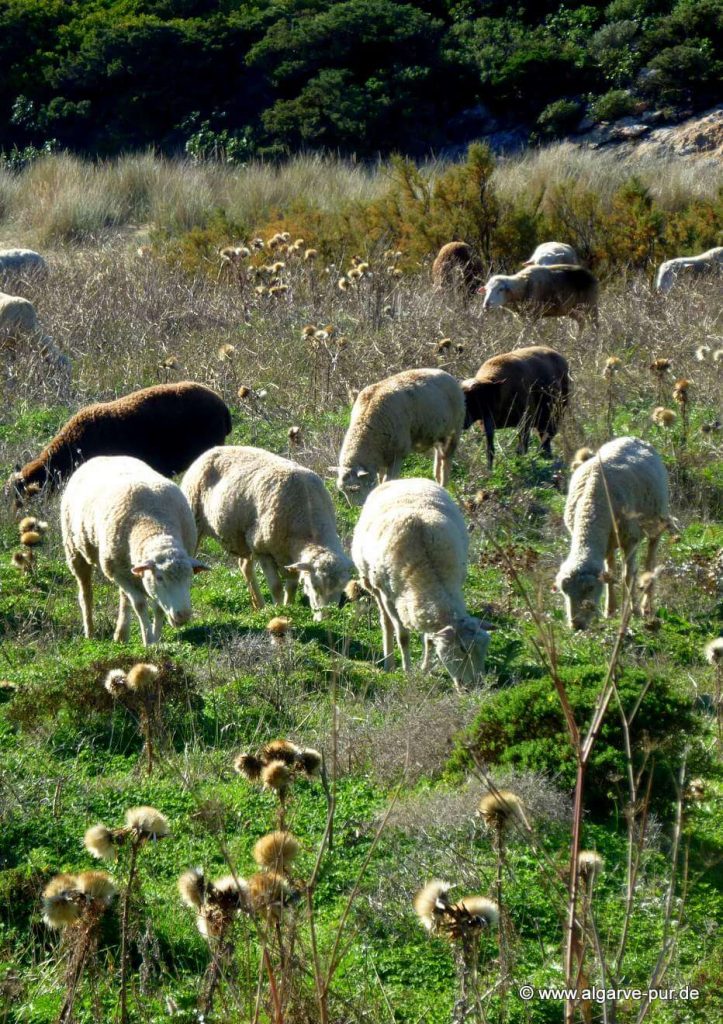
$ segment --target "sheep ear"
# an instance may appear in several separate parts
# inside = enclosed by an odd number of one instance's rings
[[[211,567],[199,561],[194,559],[191,563],[194,575],[204,571],[210,571]]]
[[[136,565],[132,567],[132,573],[137,576],[142,576],[146,570],[153,570],[155,567],[155,563],[152,561],[147,561],[147,562]]]
[[[294,573],[299,573],[305,571],[312,571],[312,563],[306,562],[300,561],[302,562],[293,563],[285,566],[286,571]]]
[[[479,294],[485,294],[486,290],[486,285],[481,285],[483,286],[478,287],[477,292]]]
[[[555,582],[551,585],[550,590],[551,593],[555,593],[559,592],[559,588],[558,584]]]
[[[370,476],[370,475],[369,471],[362,469],[361,469],[357,471],[356,476],[359,478],[364,478]]]

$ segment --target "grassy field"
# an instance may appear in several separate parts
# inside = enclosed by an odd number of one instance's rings
[[[317,624],[302,603],[290,608],[291,633],[279,644],[265,631],[274,609],[253,612],[235,563],[211,542],[202,548],[213,569],[193,583],[194,620],[146,653],[135,624],[129,647],[111,642],[117,595],[98,580],[98,639],[83,640],[74,584],[63,560],[56,498],[37,504],[50,528],[28,575],[10,562],[18,545],[17,518],[6,508],[1,520],[0,685],[0,1022],[47,1024],[60,1016],[75,940],[50,931],[42,921],[41,892],[53,875],[98,867],[81,843],[90,825],[120,826],[127,808],[148,803],[167,815],[173,836],[142,848],[129,908],[128,1021],[427,1022],[462,1021],[456,1002],[462,959],[455,944],[426,934],[411,908],[415,892],[432,877],[448,879],[457,894],[503,895],[503,952],[496,932],[481,937],[472,1020],[542,1023],[563,1020],[560,1000],[520,999],[519,986],[561,984],[575,765],[554,680],[563,685],[582,731],[587,728],[610,665],[617,685],[587,772],[581,845],[605,858],[586,917],[585,979],[623,986],[700,989],[698,1001],[652,1002],[645,1019],[681,1024],[720,1019],[720,748],[715,709],[721,683],[703,650],[721,631],[723,470],[719,424],[723,331],[720,285],[705,281],[658,301],[642,273],[606,282],[599,334],[580,337],[563,321],[548,321],[525,335],[558,347],[571,363],[575,394],[551,462],[514,455],[514,436],[502,431],[495,471],[487,473],[480,433],[466,434],[453,471],[452,493],[464,508],[472,535],[467,607],[495,624],[484,686],[459,694],[441,671],[383,674],[378,616],[365,600],[348,604]],[[324,475],[336,459],[352,398],[363,385],[407,367],[439,365],[461,378],[472,375],[484,359],[521,341],[522,323],[503,313],[482,319],[478,305],[431,293],[425,273],[387,274],[382,253],[370,252],[371,274],[344,292],[336,284],[351,258],[289,263],[277,274],[287,289],[269,296],[215,266],[189,275],[158,251],[136,255],[151,220],[52,248],[49,279],[17,288],[34,300],[45,329],[73,360],[72,381],[60,379],[29,349],[5,358],[0,463],[4,474],[37,452],[77,407],[159,381],[192,378],[216,387],[233,409],[232,443],[256,444],[297,459]],[[679,535],[663,542],[657,614],[652,623],[600,621],[586,634],[571,634],[550,584],[568,545],[561,514],[574,449],[626,433],[653,442],[668,466]],[[216,949],[221,974],[211,1015],[202,1009],[211,952],[177,894],[177,878],[188,868],[202,865],[209,878],[253,872],[252,846],[279,820],[277,798],[233,772],[234,757],[281,736],[324,751],[329,783],[301,778],[289,797],[286,823],[303,845],[292,879],[301,895],[276,926],[242,916],[233,928],[231,952]],[[74,1014],[78,1023],[119,1019],[120,914],[116,904],[102,920],[99,944],[77,986]],[[106,671],[148,658],[162,668],[162,712],[149,776],[137,716],[102,689]],[[529,827],[512,828],[501,848],[476,812],[481,797],[495,787],[510,789],[522,799]],[[15,214],[2,225],[3,241],[33,242],[33,223],[19,236],[28,199],[14,193]],[[358,513],[336,497],[340,533],[348,543]],[[622,999],[616,1007],[619,1022],[640,1020],[641,1002]],[[129,871],[128,849],[109,869],[123,894]],[[673,382],[691,380],[686,409],[672,401]],[[404,474],[431,475],[431,460],[415,456]],[[338,180],[346,191],[367,188],[361,170]],[[670,427],[651,421],[658,405],[677,413]],[[278,212],[294,205],[288,187],[271,203]],[[657,357],[672,361],[662,380],[648,368]],[[325,843],[330,795],[334,802],[332,843]],[[612,355],[622,360],[613,376],[603,374]],[[579,1019],[603,1021],[600,1004]],[[287,437],[290,426],[302,427],[298,446]],[[309,324],[324,330],[319,337],[303,337]]]

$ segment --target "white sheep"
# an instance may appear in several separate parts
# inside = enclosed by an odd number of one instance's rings
[[[675,527],[668,510],[669,497],[668,474],[660,457],[651,445],[634,437],[622,437],[604,444],[596,454],[581,463],[571,477],[564,516],[566,526],[571,536],[570,552],[560,567],[553,589],[563,593],[569,625],[575,629],[586,629],[596,613],[604,584],[607,585],[605,615],[610,618],[617,611],[613,579],[616,548],[621,548],[624,557],[623,592],[629,595],[635,612],[651,616],[656,557],[662,533]],[[642,598],[636,583],[636,559],[638,546],[645,536],[648,540],[645,567],[647,578]]]
[[[723,245],[711,249],[697,256],[681,257],[668,260],[660,265],[657,272],[654,287],[657,292],[664,295],[670,291],[680,275],[692,275],[718,272],[723,274]]]
[[[253,607],[257,609],[265,604],[254,573],[254,556],[259,560],[275,603],[291,604],[300,580],[318,622],[326,606],[339,603],[342,593],[352,574],[353,562],[343,551],[336,527],[333,503],[320,477],[305,467],[261,449],[237,446],[219,446],[211,449],[198,457],[185,474],[181,485],[195,516],[199,539],[209,534],[239,559],[239,566],[248,584]]]
[[[78,583],[85,637],[93,635],[92,594],[92,570],[95,565],[120,589],[119,611],[114,637],[117,642],[125,642],[129,638],[131,606],[139,619],[144,646],[155,643],[160,635],[164,614],[173,627],[187,623],[191,616],[190,586],[193,574],[209,568],[194,558],[197,536],[193,514],[180,488],[138,459],[122,456],[99,456],[86,461],[71,476],[61,502],[61,526],[67,562]]]
[[[580,265],[580,260],[574,248],[568,244],[553,241],[539,244],[529,259],[524,262],[523,266],[537,265],[541,266],[556,265]]]
[[[39,351],[43,361],[69,372],[71,365],[69,358],[56,347],[51,338],[43,333],[39,325],[35,308],[31,301],[22,297],[10,295],[0,292],[0,346],[16,352],[19,337],[24,336],[31,338],[39,343]]]
[[[353,536],[352,555],[364,587],[372,593],[378,605],[383,638],[384,668],[391,671],[394,663],[394,634],[400,649],[404,671],[410,671],[409,639],[410,631],[422,632],[424,639],[423,669],[428,668],[432,646],[456,685],[473,683],[481,675],[490,638],[483,623],[467,613],[462,591],[467,569],[468,534],[463,517],[457,505],[442,487],[428,480],[416,478],[387,482],[378,487],[366,501]]]
[[[337,486],[352,504],[361,505],[376,483],[399,477],[405,457],[413,451],[434,450],[434,479],[445,487],[450,476],[452,458],[457,448],[465,420],[465,401],[461,386],[450,374],[438,369],[416,369],[402,372],[364,388],[359,394],[352,409],[350,424],[344,439],[339,458],[339,465],[331,468],[337,475]]]
[[[33,250],[20,248],[13,248],[9,249],[0,249],[0,277],[10,276],[29,275],[38,276],[46,274],[48,269],[46,261],[43,256]]]

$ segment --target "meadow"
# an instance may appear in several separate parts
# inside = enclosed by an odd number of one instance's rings
[[[15,290],[34,301],[43,327],[74,362],[71,380],[53,372],[32,348],[4,354],[0,462],[4,477],[36,453],[78,407],[158,382],[193,378],[217,389],[233,410],[232,443],[263,446],[330,476],[354,397],[365,384],[412,366],[439,366],[465,379],[489,356],[527,341],[553,344],[569,359],[574,398],[548,462],[536,450],[518,457],[512,432],[501,432],[495,468],[487,472],[482,434],[467,431],[455,461],[450,491],[465,511],[471,539],[467,608],[494,624],[485,680],[475,691],[457,692],[441,670],[383,673],[377,612],[363,596],[316,622],[302,602],[286,609],[291,631],[280,639],[266,629],[277,608],[253,611],[235,562],[210,541],[201,550],[213,569],[193,582],[194,620],[144,652],[135,622],[130,646],[112,643],[117,594],[98,582],[97,639],[83,640],[76,592],[61,549],[57,498],[39,498],[31,510],[50,525],[29,573],[17,570],[18,516],[5,506],[0,523],[0,736],[0,1022],[32,1024],[68,1019],[67,992],[75,1021],[393,1022],[544,1022],[564,1020],[561,999],[521,999],[520,986],[563,985],[571,832],[604,863],[582,886],[580,976],[588,984],[700,990],[697,1000],[616,1000],[579,1007],[579,1020],[688,1022],[719,1020],[721,974],[720,667],[708,662],[704,647],[720,634],[723,591],[722,316],[720,281],[702,279],[662,300],[650,290],[655,261],[711,236],[719,245],[719,170],[685,163],[634,167],[560,147],[485,171],[498,210],[491,228],[478,193],[456,207],[488,239],[494,267],[510,265],[566,212],[569,241],[586,251],[604,276],[599,331],[581,334],[563,319],[528,327],[503,311],[482,317],[479,303],[431,291],[428,266],[434,251],[411,199],[398,218],[367,215],[369,204],[397,197],[395,170],[301,158],[279,168],[178,164],[144,155],[93,166],[62,155],[0,176],[0,242],[41,247],[52,269],[46,281],[21,282]],[[667,465],[679,533],[662,544],[656,618],[646,622],[627,615],[572,634],[551,583],[568,546],[562,515],[574,450],[628,433],[652,442]],[[253,845],[279,823],[279,799],[233,771],[234,758],[280,736],[324,753],[324,776],[297,778],[283,807],[284,823],[302,844],[290,878],[296,896],[277,921],[240,916],[221,944],[205,941],[176,889],[182,871],[201,865],[209,878],[253,872]],[[108,867],[122,895],[101,921],[97,949],[74,975],[74,940],[42,922],[41,893],[53,875],[98,867],[82,844],[89,825],[121,826],[127,808],[151,804],[168,818],[172,835],[141,848],[129,897],[129,849]],[[472,965],[461,943],[425,933],[412,908],[415,893],[432,877],[501,902],[501,926],[474,940]],[[138,708],[111,697],[102,686],[108,671],[148,660],[161,668],[151,773]],[[305,238],[299,254],[256,252],[239,267],[222,263],[217,248],[286,230]],[[582,807],[575,811],[576,761],[564,708],[586,734],[603,694],[609,702],[590,753]],[[477,814],[481,798],[502,789],[516,793],[526,810],[502,835]],[[607,228],[640,242],[627,264],[613,261]],[[342,538],[348,543],[357,516],[330,483]],[[651,203],[618,203],[633,174]],[[427,205],[435,231],[444,230],[439,190]],[[414,456],[404,475],[431,475],[431,459]],[[342,289],[355,256],[370,268]],[[422,172],[450,186],[449,167],[429,166]],[[691,381],[684,406],[671,395],[680,378]],[[660,405],[676,414],[667,425],[651,418]],[[275,272],[248,269],[283,262]]]

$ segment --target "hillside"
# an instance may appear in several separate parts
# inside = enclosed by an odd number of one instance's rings
[[[1,0],[0,17],[0,149],[63,148],[98,156],[147,147],[242,162],[254,156],[277,157],[302,150],[325,150],[366,158],[398,151],[418,156],[463,145],[487,132],[498,132],[509,147],[528,135],[543,140],[565,135],[587,117],[596,123],[649,113],[670,123],[720,102],[723,61],[723,12],[717,0],[619,0],[589,3],[519,0],[514,5],[490,0],[313,0],[95,0],[88,2]]]

